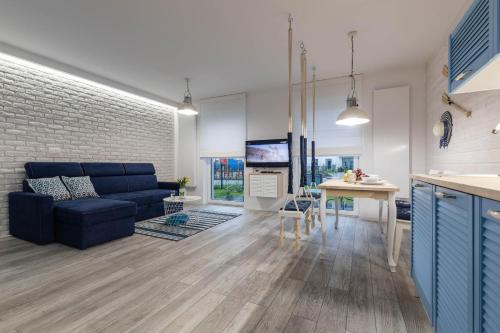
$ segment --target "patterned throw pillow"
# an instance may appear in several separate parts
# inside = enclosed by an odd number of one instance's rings
[[[64,183],[69,190],[71,194],[72,199],[94,198],[98,198],[100,196],[96,192],[94,187],[91,181],[89,176],[79,177],[69,177],[61,176]]]
[[[71,196],[70,194],[62,182],[59,177],[55,177],[51,178],[47,178],[29,179],[26,180],[28,184],[35,193],[49,195],[53,197],[54,201],[71,200]]]

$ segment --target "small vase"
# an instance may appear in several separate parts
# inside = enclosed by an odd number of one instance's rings
[[[179,196],[182,198],[184,198],[186,194],[186,188],[184,187],[180,187],[179,190]]]

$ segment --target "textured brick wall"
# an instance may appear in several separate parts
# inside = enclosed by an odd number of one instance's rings
[[[500,91],[483,92],[453,96],[453,99],[472,111],[472,118],[467,118],[461,113],[441,103],[441,94],[447,91],[447,80],[441,73],[442,66],[447,63],[447,47],[443,46],[439,52],[429,62],[427,66],[427,169],[448,170],[466,173],[485,173],[500,174],[500,135],[492,135],[491,131],[500,121]],[[439,120],[442,113],[451,109],[454,124],[451,142],[447,149],[439,149],[439,139],[432,135],[432,126]]]
[[[158,177],[164,180],[173,179],[175,170],[175,117],[173,112],[164,107],[102,88],[30,65],[21,65],[0,59],[0,236],[8,235],[8,222],[7,193],[21,189],[21,183],[25,176],[23,165],[28,161],[101,161],[124,162],[152,162],[156,166]]]

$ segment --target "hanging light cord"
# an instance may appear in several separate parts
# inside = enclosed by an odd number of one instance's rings
[[[190,79],[189,78],[185,78],[186,82],[186,84],[187,88],[185,93],[185,97],[187,97],[191,98],[191,95],[189,87],[189,83]]]
[[[352,80],[351,85],[351,98],[356,97],[356,84],[354,70],[354,34],[352,34],[351,37],[351,75],[350,75]]]

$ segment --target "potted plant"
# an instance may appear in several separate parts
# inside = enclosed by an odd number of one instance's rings
[[[185,197],[186,191],[186,185],[189,184],[190,180],[190,178],[186,176],[183,177],[178,179],[177,181],[179,185],[179,196],[181,197]]]

